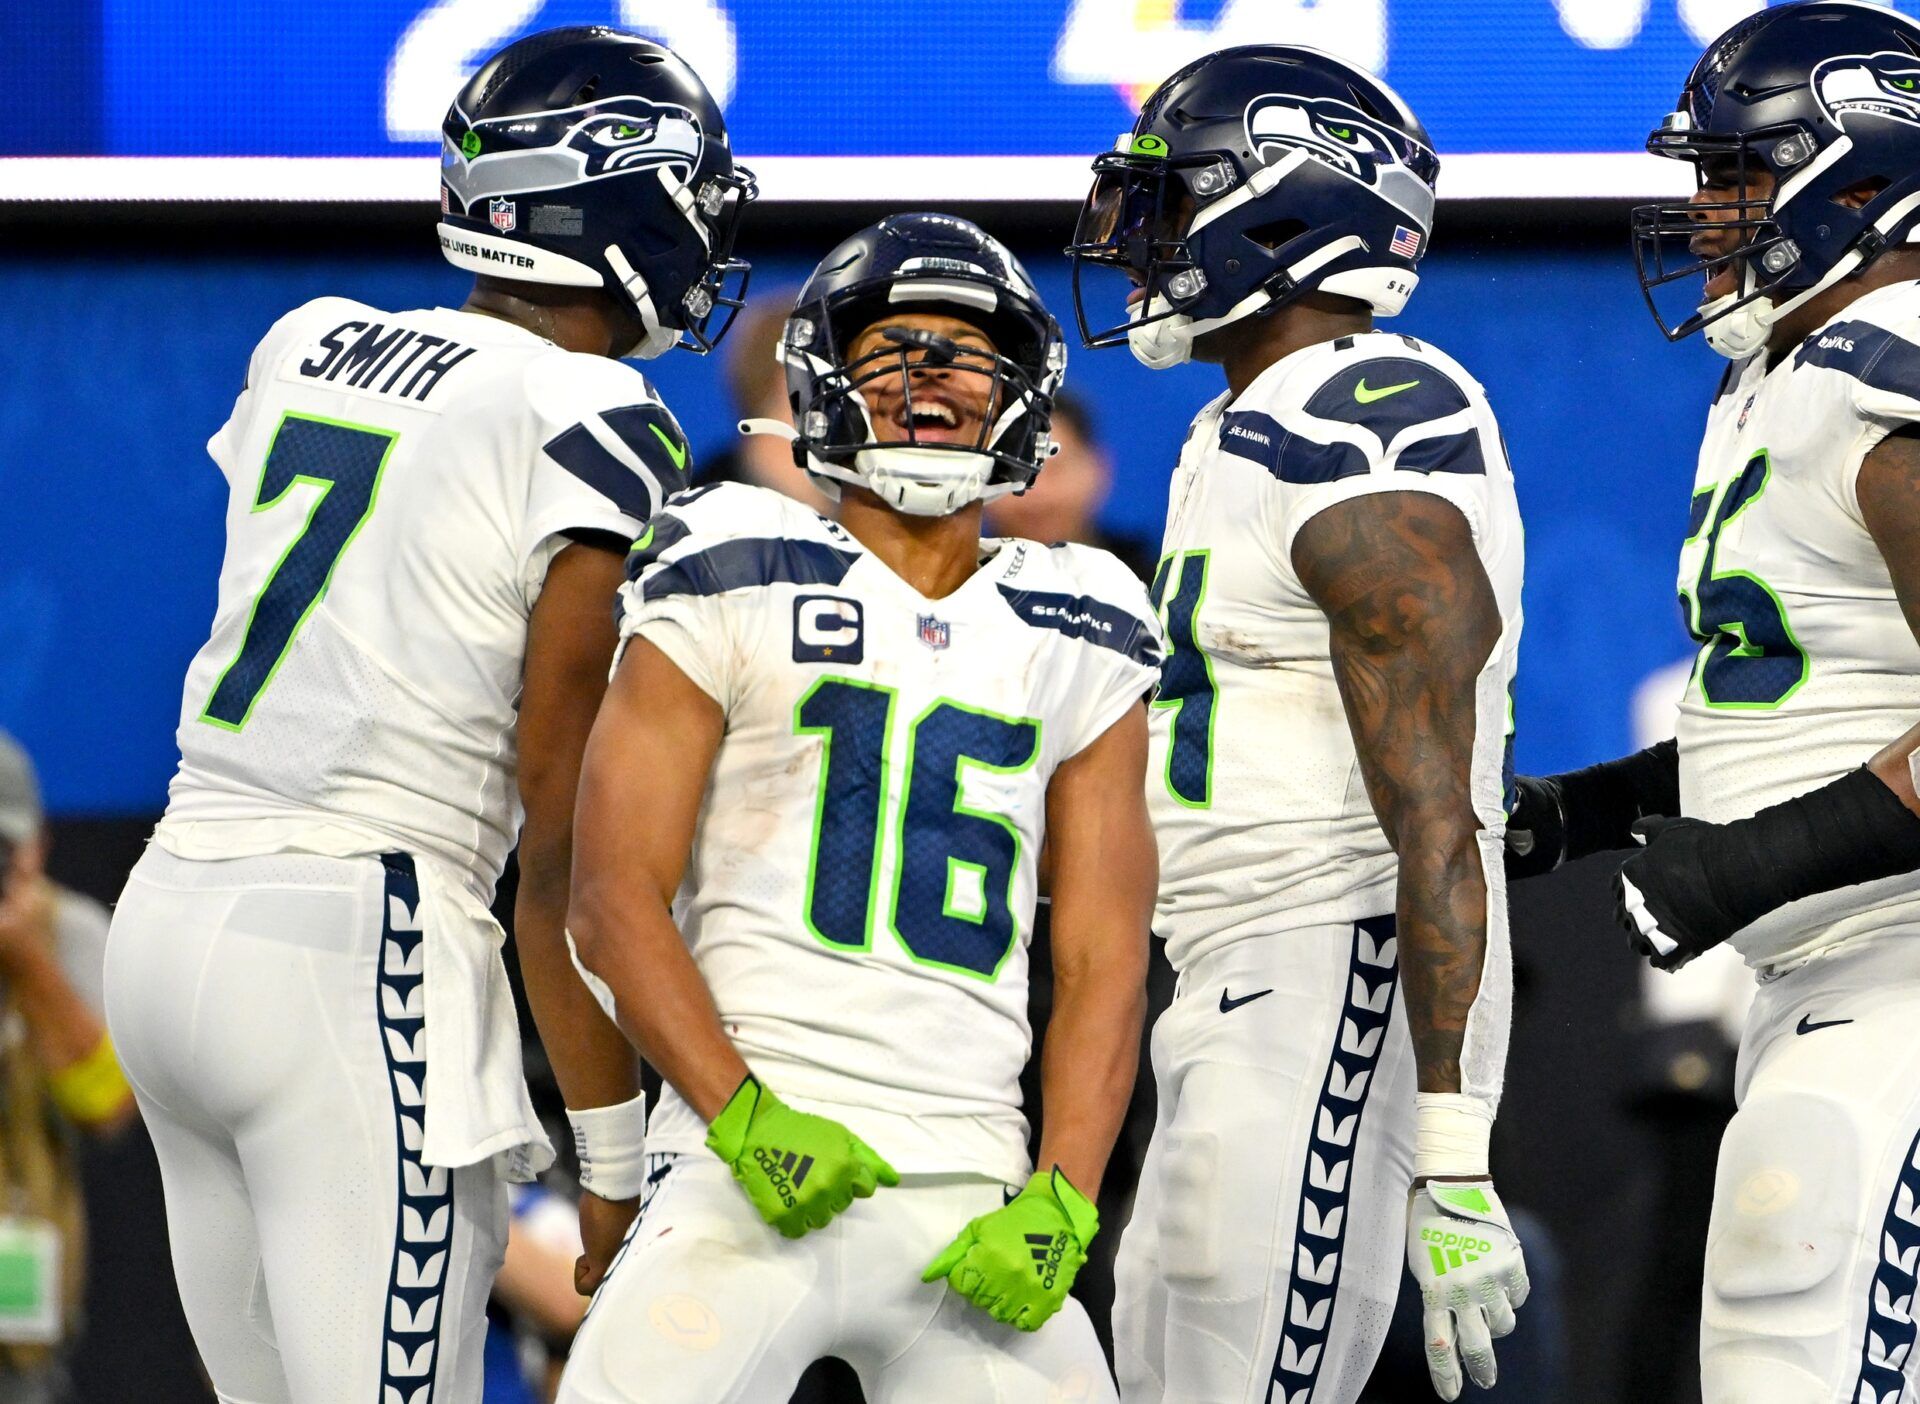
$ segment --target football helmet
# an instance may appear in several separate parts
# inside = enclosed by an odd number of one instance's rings
[[[1314,288],[1365,302],[1380,316],[1397,315],[1412,292],[1432,228],[1438,163],[1422,125],[1402,100],[1382,82],[1343,60],[1302,46],[1249,45],[1213,52],[1175,73],[1149,97],[1133,129],[1093,163],[1095,178],[1067,253],[1073,262],[1076,315],[1087,347],[1127,343],[1140,361],[1159,370],[1188,360],[1194,338],[1252,316],[1271,314]],[[1125,320],[1092,330],[1084,274],[1098,267],[1122,270],[1133,285]]]
[[[742,210],[757,194],[751,173],[734,165],[722,114],[696,73],[666,48],[644,38],[606,27],[566,27],[538,33],[511,44],[484,63],[453,102],[443,125],[441,246],[447,258],[460,268],[506,280],[606,289],[630,301],[645,331],[639,343],[621,354],[651,359],[680,344],[704,353],[720,340],[743,300],[749,265],[731,255]]]
[[[1018,260],[998,240],[965,219],[934,213],[893,215],[845,240],[820,263],[799,293],[780,346],[796,430],[776,421],[743,420],[742,432],[782,434],[793,441],[795,460],[836,501],[843,483],[863,485],[904,514],[936,516],[1026,488],[1051,452],[1050,423],[1053,400],[1064,374],[1067,353],[1060,329]],[[919,328],[887,328],[881,345],[852,357],[858,338],[890,313],[927,312],[952,316],[980,329],[992,342],[992,351]],[[957,441],[948,437],[968,417],[978,418],[977,431]],[[900,399],[883,415],[879,401]],[[955,415],[956,399],[968,407],[966,416]]]
[[[1699,186],[1728,189],[1726,199],[1642,205],[1633,211],[1634,258],[1644,296],[1663,332],[1673,341],[1701,330],[1720,354],[1739,360],[1761,349],[1778,320],[1826,289],[1865,268],[1890,246],[1913,242],[1920,217],[1920,25],[1889,9],[1852,0],[1801,0],[1757,13],[1730,28],[1710,45],[1689,75],[1676,108],[1647,139],[1651,153],[1693,163]],[[1738,274],[1738,286],[1675,317],[1663,311],[1655,290],[1680,280],[1711,279],[1729,266]],[[1714,227],[1736,235],[1733,246],[1714,255],[1683,253],[1711,213]],[[1750,179],[1763,170],[1775,180],[1770,199],[1741,201]]]

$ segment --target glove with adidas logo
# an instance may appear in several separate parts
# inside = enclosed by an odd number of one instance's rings
[[[790,1109],[750,1074],[711,1123],[704,1143],[728,1165],[759,1214],[785,1237],[798,1239],[811,1229],[823,1228],[857,1198],[869,1198],[878,1186],[896,1187],[900,1177],[885,1160],[837,1121]]]
[[[1528,1296],[1529,1284],[1520,1244],[1490,1180],[1473,1181],[1430,1181],[1411,1192],[1408,1232],[1408,1261],[1423,1298],[1426,1357],[1434,1389],[1442,1400],[1456,1400],[1463,1389],[1462,1370],[1484,1389],[1493,1387],[1497,1375],[1492,1340],[1507,1335],[1515,1326],[1515,1311]]]
[[[972,1220],[923,1272],[922,1281],[929,1284],[946,1277],[951,1289],[1001,1322],[1025,1331],[1036,1331],[1062,1307],[1099,1226],[1097,1209],[1056,1169],[1034,1174],[1018,1195],[1003,1207]]]

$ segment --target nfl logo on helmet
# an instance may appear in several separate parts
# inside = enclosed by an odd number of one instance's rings
[[[937,651],[946,649],[950,643],[950,623],[929,614],[917,615],[918,635],[921,642],[929,648]]]
[[[517,224],[517,211],[515,202],[507,198],[494,198],[489,201],[489,215],[492,226],[503,233],[513,231]]]

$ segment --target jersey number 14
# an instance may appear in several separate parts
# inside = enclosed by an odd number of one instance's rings
[[[896,736],[893,688],[827,675],[814,684],[795,708],[795,734],[822,736],[822,761],[804,913],[809,930],[824,944],[842,950],[868,950],[880,907],[880,856],[892,829],[895,876],[889,907],[893,934],[914,961],[991,981],[1018,941],[1012,894],[1022,855],[1021,833],[1006,816],[968,807],[961,794],[969,770],[1015,775],[1038,763],[1041,727],[1035,719],[1008,718],[942,698],[923,711],[901,738]],[[902,738],[906,749],[905,777],[897,801],[889,792],[890,756]]]

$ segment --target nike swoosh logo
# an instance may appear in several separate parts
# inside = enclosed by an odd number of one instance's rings
[[[1364,376],[1354,389],[1354,399],[1360,404],[1365,405],[1415,387],[1422,382],[1416,380],[1376,389],[1368,388]]]
[[[1260,998],[1273,992],[1271,988],[1265,989],[1237,998],[1230,997],[1229,992],[1223,988],[1219,1004],[1219,1011],[1223,1014],[1230,1012],[1244,1004]]]
[[[658,425],[650,424],[649,428],[664,446],[677,471],[684,471],[689,451],[685,446],[676,445],[673,441]]]
[[[1854,1022],[1851,1018],[1816,1022],[1812,1021],[1810,1015],[1803,1015],[1796,1028],[1796,1034],[1803,1035],[1824,1029]]]

